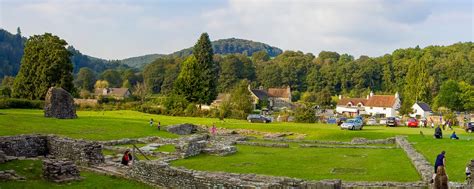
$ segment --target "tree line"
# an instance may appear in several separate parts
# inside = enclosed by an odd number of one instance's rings
[[[286,51],[273,58],[265,50],[246,54],[233,54],[225,55],[215,54],[208,35],[204,33],[193,48],[193,53],[187,57],[162,57],[145,66],[143,71],[125,67],[110,68],[99,73],[89,68],[81,68],[76,75],[71,62],[71,49],[67,50],[65,41],[51,34],[30,37],[26,42],[20,71],[13,85],[13,96],[32,99],[41,99],[46,87],[54,85],[63,87],[79,96],[80,91],[93,92],[94,87],[125,87],[133,89],[143,89],[145,94],[177,95],[192,103],[201,104],[210,104],[216,97],[218,93],[231,93],[246,83],[255,88],[262,86],[266,88],[291,86],[293,100],[323,106],[331,106],[331,96],[340,95],[355,97],[363,97],[371,91],[380,94],[392,94],[399,92],[403,100],[402,112],[407,113],[414,101],[422,101],[438,107],[442,106],[461,111],[473,109],[474,61],[473,42],[458,43],[447,46],[430,46],[423,48],[418,47],[395,50],[393,53],[378,57],[361,56],[356,59],[352,55],[326,51],[320,52],[317,56],[299,51]],[[458,98],[454,104],[445,99]],[[455,96],[443,91],[454,91]],[[38,87],[39,91],[25,89],[33,89]],[[36,78],[27,78],[33,74]]]

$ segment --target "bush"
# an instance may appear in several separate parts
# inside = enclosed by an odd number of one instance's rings
[[[297,107],[294,115],[295,117],[295,122],[306,123],[315,123],[317,119],[315,115],[315,111],[313,108],[305,106],[299,106],[301,107]]]
[[[0,109],[14,108],[31,109],[43,109],[44,105],[44,101],[38,100],[17,99],[15,99],[17,98],[1,98],[0,101]]]
[[[136,110],[140,112],[152,114],[165,114],[165,110],[163,108],[156,106],[147,105],[143,104],[145,105],[138,106]]]

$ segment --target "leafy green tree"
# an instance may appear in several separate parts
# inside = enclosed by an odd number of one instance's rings
[[[268,54],[266,50],[263,50],[256,52],[252,54],[252,61],[257,62],[262,62],[270,60],[270,56]]]
[[[233,55],[229,55],[225,57],[224,57],[222,61],[220,63],[220,72],[218,82],[218,90],[222,92],[226,92],[231,90],[237,83],[239,80],[243,78],[243,64],[237,56]]]
[[[238,118],[245,118],[248,114],[252,112],[254,107],[252,102],[252,98],[250,93],[248,89],[248,84],[249,84],[247,80],[241,80],[236,87],[232,90],[230,99],[233,112],[233,115]]]
[[[25,45],[24,54],[22,58],[20,70],[14,82],[12,95],[17,98],[36,99],[44,99],[45,96],[48,89],[53,86],[62,88],[71,93],[75,93],[75,89],[73,83],[73,78],[72,74],[73,66],[69,57],[70,54],[65,47],[68,43],[58,37],[48,33],[41,35],[34,35],[28,39]]]
[[[80,69],[75,80],[74,79],[74,83],[78,88],[83,89],[90,91],[91,91],[94,89],[94,85],[96,81],[96,77],[95,73],[89,68],[85,67]]]
[[[315,113],[315,109],[309,106],[305,105],[302,105],[297,107],[294,114],[295,116],[295,122],[304,123],[315,123],[317,119]]]
[[[188,58],[183,64],[175,85],[175,91],[178,95],[182,95],[190,102],[194,102],[200,104],[210,104],[217,96],[217,67],[213,59],[213,50],[207,33],[203,33],[193,49],[193,55]]]
[[[161,90],[161,86],[164,80],[165,66],[169,60],[159,58],[145,67],[143,73],[144,81],[147,87],[147,91],[150,93],[159,93]]]
[[[462,104],[464,109],[468,111],[470,111],[474,110],[474,86],[469,84],[465,82],[461,82],[457,85],[459,85],[460,91],[461,92],[459,96],[460,98],[461,104]]]
[[[111,69],[106,69],[100,76],[100,77],[102,80],[106,80],[109,84],[109,87],[121,87],[123,83],[122,80],[122,78],[119,72],[115,70]]]
[[[104,80],[97,80],[95,84],[94,83],[94,87],[95,89],[99,89],[108,88],[109,86],[109,85],[108,81]]]
[[[452,110],[462,110],[463,108],[460,97],[461,91],[459,86],[457,82],[453,80],[449,80],[442,84],[438,94],[436,97],[435,102],[435,106],[438,107],[444,107],[448,108]]]

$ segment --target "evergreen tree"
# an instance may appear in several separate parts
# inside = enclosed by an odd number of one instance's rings
[[[17,98],[38,99],[44,99],[45,96],[48,89],[53,86],[62,88],[71,93],[75,92],[72,73],[73,69],[73,66],[69,57],[70,54],[65,47],[68,43],[60,38],[49,33],[44,33],[46,34],[32,36],[27,41],[25,45],[24,54],[22,58],[20,70],[15,80],[13,88],[13,96]]]
[[[96,77],[95,73],[89,68],[85,67],[80,69],[74,82],[74,83],[78,88],[86,90],[91,91],[94,89],[94,85],[96,81]]]
[[[213,52],[211,44],[209,37],[207,33],[203,33],[198,41],[194,47],[193,51],[193,55],[186,60],[183,64],[181,71],[177,79],[175,86],[175,90],[177,94],[182,95],[190,102],[194,102],[200,104],[210,104],[217,96],[217,67],[213,59]]]

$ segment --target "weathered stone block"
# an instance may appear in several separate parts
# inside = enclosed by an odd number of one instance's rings
[[[46,117],[52,117],[62,119],[72,119],[77,118],[76,110],[75,109],[74,100],[71,94],[61,88],[57,88],[51,87],[48,91],[45,98],[44,115]]]
[[[43,177],[47,180],[55,182],[60,183],[68,182],[76,180],[81,180],[80,173],[78,169],[74,163],[65,159],[60,160],[56,159],[46,159],[44,160],[43,161]]]
[[[166,127],[167,131],[175,134],[182,135],[186,135],[196,133],[198,130],[198,126],[197,126],[193,124],[186,123],[184,124],[173,125]]]

